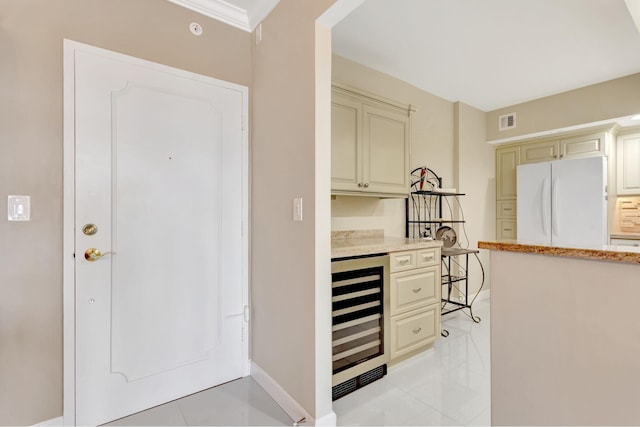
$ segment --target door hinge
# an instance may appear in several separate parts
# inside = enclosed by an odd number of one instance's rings
[[[243,318],[244,316],[244,321],[247,322],[249,321],[249,309],[248,305],[245,305],[244,307]]]

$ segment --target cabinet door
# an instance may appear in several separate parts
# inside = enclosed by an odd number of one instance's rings
[[[640,133],[624,135],[617,136],[617,195],[631,195],[640,194]]]
[[[521,164],[535,163],[555,160],[559,158],[559,141],[555,140],[551,141],[545,141],[523,144],[521,147]]]
[[[407,113],[404,114],[364,104],[363,111],[363,135],[364,141],[363,152],[364,156],[363,163],[364,190],[369,192],[382,193],[409,194],[409,118]]]
[[[331,173],[332,181],[331,186],[332,190],[355,191],[361,190],[363,185],[362,174],[362,137],[361,133],[362,123],[362,104],[348,97],[332,93],[331,126]]]
[[[595,156],[604,156],[605,136],[605,132],[574,137],[560,140],[560,158],[564,159]]]
[[[516,199],[516,177],[517,167],[520,163],[520,147],[506,147],[496,149],[496,197],[498,200],[507,199]]]

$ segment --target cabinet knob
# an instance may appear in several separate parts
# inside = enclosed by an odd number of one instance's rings
[[[369,183],[365,183],[364,186],[366,188],[370,187],[369,186]]]
[[[363,187],[364,185],[361,181],[359,184],[358,182],[358,187]]]

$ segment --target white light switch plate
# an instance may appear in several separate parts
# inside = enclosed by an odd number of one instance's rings
[[[8,221],[30,221],[30,196],[18,195],[9,195],[7,204],[8,208]]]
[[[303,219],[303,199],[301,198],[294,198],[293,201],[293,220],[296,221],[302,221]]]

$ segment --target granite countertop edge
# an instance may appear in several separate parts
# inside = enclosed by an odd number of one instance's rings
[[[500,242],[478,241],[478,248],[483,249],[534,254],[576,258],[591,260],[631,263],[640,264],[640,248],[628,246],[612,245],[606,245],[596,248],[576,248],[550,246],[535,244],[528,244],[512,242]]]

